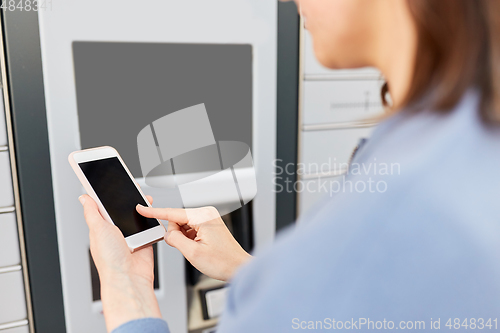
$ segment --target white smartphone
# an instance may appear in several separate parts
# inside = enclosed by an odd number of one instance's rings
[[[104,219],[118,227],[124,236],[127,243],[132,252],[164,239],[165,229],[161,222],[157,219],[143,217],[136,210],[137,204],[151,206],[117,151],[111,147],[99,147],[91,149],[76,151],[70,154],[68,159],[72,167],[89,196],[95,200]]]

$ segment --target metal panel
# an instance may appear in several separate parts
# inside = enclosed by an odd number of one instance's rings
[[[298,138],[298,133],[299,69],[299,47],[300,20],[295,3],[279,3],[278,10],[278,70],[277,111],[277,164],[282,167],[290,163],[297,164]],[[276,228],[280,229],[295,222],[296,216],[296,193],[285,191],[277,191],[281,186],[285,186],[287,181],[295,182],[298,177],[294,174],[287,174],[282,177],[276,177]]]
[[[253,202],[255,246],[259,247],[273,240],[275,228],[275,196],[272,180],[274,170],[272,162],[276,155],[276,34],[277,2],[262,0],[169,1],[155,0],[144,6],[130,0],[86,1],[78,0],[59,2],[56,10],[39,13],[41,42],[45,85],[47,96],[47,108],[55,203],[59,241],[66,321],[69,332],[105,331],[99,303],[92,303],[90,288],[90,273],[87,265],[80,264],[88,261],[88,243],[87,230],[77,198],[83,191],[66,159],[70,152],[81,148],[75,81],[72,44],[76,41],[108,42],[160,43],[215,44],[252,44],[253,73],[252,120],[252,146],[254,153],[258,192]],[[162,243],[158,248],[159,262],[160,290],[156,293],[162,312],[169,323],[172,332],[186,332],[186,298],[184,272],[184,259],[179,252]],[[169,206],[169,198],[161,191],[147,186],[142,179],[137,179],[145,193],[154,195],[156,206]]]
[[[334,195],[337,190],[337,187],[343,176],[337,177],[319,177],[312,179],[303,181],[298,189],[299,200],[300,204],[299,209],[299,213],[302,214],[306,213],[307,211],[323,200]]]
[[[55,221],[47,126],[38,23],[38,13],[34,11],[19,11],[2,11],[2,22],[4,31],[7,73],[9,81],[5,83],[9,88],[12,116],[13,137],[15,149],[24,232],[35,326],[36,332],[65,332],[65,328],[59,259]]]
[[[26,326],[22,326],[13,328],[6,329],[4,330],[0,330],[1,333],[27,333],[29,332],[29,328],[26,324]]]
[[[316,168],[325,172],[341,168],[347,164],[360,139],[368,137],[374,128],[362,128],[360,129],[353,129],[322,131],[311,131],[303,133],[303,151],[302,158],[300,162],[304,163],[307,170],[311,170],[306,173],[315,172]]]
[[[361,138],[365,138],[369,136],[380,115],[384,112],[380,102],[380,90],[383,80],[380,72],[373,68],[368,68],[340,70],[333,70],[323,67],[315,57],[313,41],[308,30],[302,29],[303,42],[301,59],[303,67],[301,97],[301,115],[299,121],[299,160],[307,170],[305,175],[301,170],[299,176],[306,186],[297,194],[298,200],[298,209],[301,214],[321,199],[325,194],[309,191],[307,185],[314,187],[315,183],[326,180],[330,183],[339,179],[338,175],[345,171],[353,151]],[[320,176],[330,178],[316,178]]]
[[[7,151],[3,151],[5,152],[0,152],[0,207],[9,207],[14,205],[14,197],[13,193],[12,180],[9,155]]]
[[[10,213],[0,214],[0,268],[8,266],[20,265],[21,263],[18,235],[17,228],[16,217],[14,212]]]
[[[8,143],[7,138],[7,130],[5,120],[5,114],[3,97],[3,93],[1,89],[0,90],[0,147],[3,146],[7,146]]]
[[[5,273],[0,273],[0,295],[3,295],[0,298],[0,324],[2,324],[22,320],[27,318],[26,303],[24,289],[23,278],[21,270]]]
[[[335,81],[321,81],[313,82],[309,81],[304,83],[304,100],[303,125],[331,123],[351,122],[362,121],[382,115],[384,111],[380,95],[381,87],[384,82],[375,80],[360,80],[344,81],[339,80]]]

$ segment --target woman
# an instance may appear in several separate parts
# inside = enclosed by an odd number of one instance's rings
[[[381,123],[371,138],[356,154],[353,162],[364,166],[374,161],[398,164],[400,172],[388,176],[369,172],[348,175],[348,180],[354,182],[385,181],[386,191],[355,191],[339,193],[302,219],[304,223],[282,235],[271,248],[252,259],[235,241],[214,209],[179,210],[137,207],[139,214],[169,221],[166,242],[178,249],[199,270],[216,279],[231,280],[232,286],[218,332],[282,332],[300,329],[455,329],[499,329],[496,317],[500,312],[500,206],[497,202],[500,196],[500,0],[295,0],[313,37],[316,55],[322,64],[331,68],[378,67],[387,81],[384,97],[390,95],[392,116]],[[119,230],[103,220],[90,196],[81,196],[90,231],[91,249],[102,282],[102,301],[108,330],[118,333],[139,332],[168,332],[167,324],[162,320],[153,291],[153,261],[151,247],[131,255]]]

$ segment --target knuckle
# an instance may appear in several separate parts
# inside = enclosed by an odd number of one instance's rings
[[[220,215],[217,209],[213,206],[206,206],[208,207],[203,207],[202,213],[205,220],[207,221],[215,219],[219,217]]]
[[[187,249],[186,253],[186,257],[193,258],[197,258],[201,256],[200,249],[201,248],[197,246],[193,246],[188,249]]]
[[[207,207],[210,213],[211,214],[215,216],[219,216],[219,212],[218,212],[217,208],[213,207],[215,206],[210,206],[208,207]]]
[[[178,237],[181,236],[181,232],[176,230],[168,232],[167,232],[165,236],[165,240],[169,246],[176,247],[178,244]]]
[[[165,241],[166,241],[168,245],[173,246],[173,234],[175,234],[175,232],[173,231],[169,232],[165,235]]]

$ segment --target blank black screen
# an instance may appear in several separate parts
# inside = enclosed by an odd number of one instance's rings
[[[159,225],[156,219],[146,218],[139,214],[136,210],[136,204],[147,205],[131,179],[117,157],[103,159],[87,162],[79,163],[80,167],[106,210],[114,223],[121,231],[125,237],[141,232]]]

